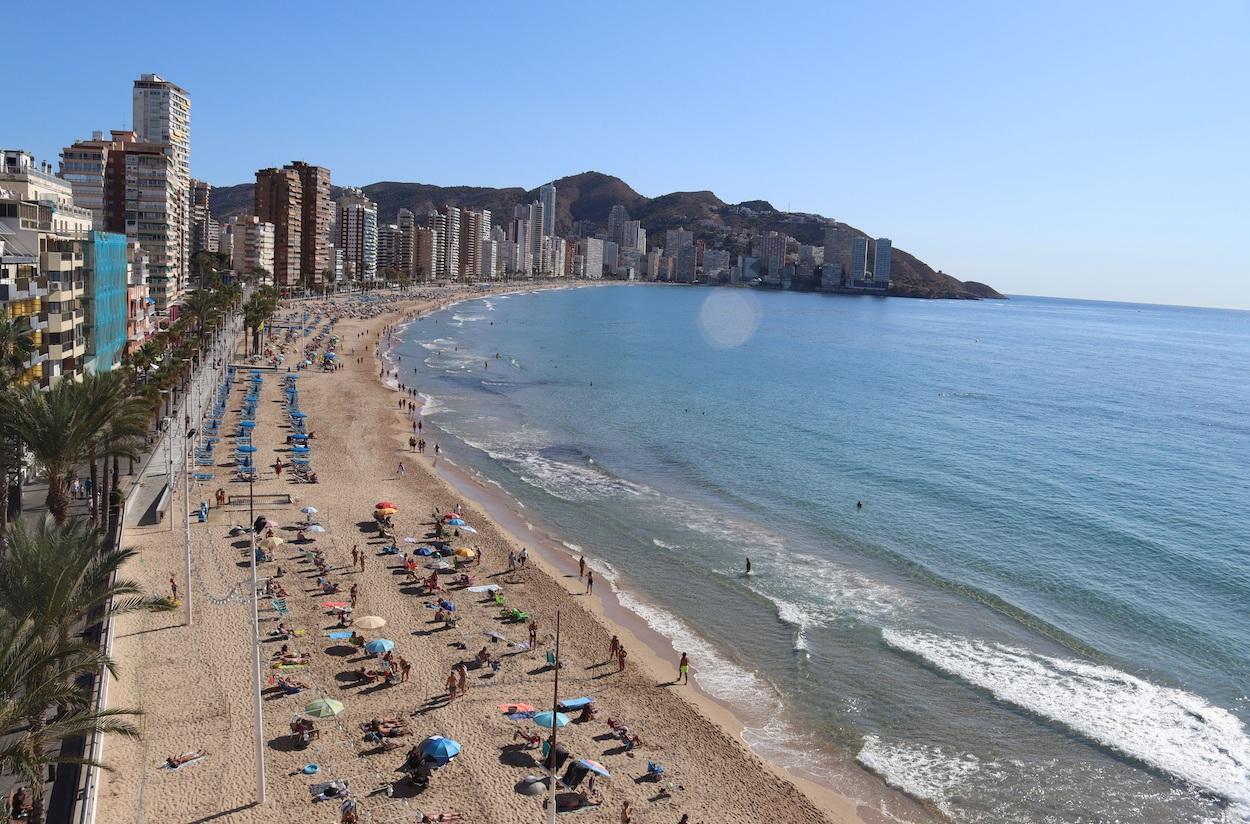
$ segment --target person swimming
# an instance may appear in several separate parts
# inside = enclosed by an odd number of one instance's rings
[[[857,501],[857,509],[862,509],[863,505],[862,501]]]
[[[751,561],[748,556],[746,559],[746,564],[745,575],[752,575],[752,565]]]

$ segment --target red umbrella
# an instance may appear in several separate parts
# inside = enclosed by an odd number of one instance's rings
[[[375,505],[375,509],[398,509],[395,503],[388,501],[381,501]]]

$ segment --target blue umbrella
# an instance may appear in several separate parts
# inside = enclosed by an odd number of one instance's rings
[[[298,412],[291,412],[291,416],[295,418],[303,418],[307,417],[306,413],[301,412],[297,411]]]
[[[305,446],[292,446],[292,452],[297,454],[306,453],[310,452],[309,447]]]
[[[461,745],[454,740],[440,736],[433,736],[424,740],[420,746],[419,752],[422,757],[430,759],[440,765],[444,765],[461,752]]]
[[[241,422],[241,426],[245,428],[252,428],[256,426],[256,422],[253,420],[245,420]]]
[[[379,655],[391,651],[395,646],[394,642],[388,639],[376,639],[365,644],[364,649],[370,653],[375,655]]]
[[[456,611],[456,607],[450,600],[443,599],[438,602],[440,607],[444,610],[451,612],[452,611]]]
[[[257,451],[257,449],[254,445],[248,444],[244,444],[237,447],[237,451],[245,453],[252,453]]]
[[[458,518],[454,518],[447,521],[448,524],[454,526],[464,526],[466,522],[462,519]]]
[[[553,724],[553,714],[549,711],[545,711],[536,714],[532,720],[538,726],[551,729]],[[569,718],[564,714],[558,712],[554,714],[554,724],[555,728],[561,728],[565,726],[569,723]]]
[[[600,762],[589,759],[581,759],[575,763],[603,777],[610,777],[610,773]]]

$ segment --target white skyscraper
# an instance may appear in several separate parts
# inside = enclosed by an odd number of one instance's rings
[[[166,303],[175,302],[187,284],[189,272],[191,213],[191,178],[189,165],[190,143],[190,99],[185,90],[155,74],[144,74],[134,82],[132,97],[133,131],[137,133],[138,141],[153,144],[169,144],[172,178],[168,183],[174,195],[171,212],[165,215],[168,243],[177,249],[177,253],[171,256],[168,267],[156,267],[149,277],[159,281]]]
[[[375,280],[377,275],[378,239],[377,206],[359,189],[348,189],[338,201],[337,233],[336,246],[343,250],[349,275],[356,280],[363,282]]]
[[[875,242],[874,265],[872,276],[873,285],[878,288],[888,288],[890,284],[891,274],[892,240],[886,238],[878,238]]]
[[[556,187],[551,182],[540,187],[539,194],[539,200],[543,209],[542,233],[547,236],[554,236],[555,232],[556,203],[557,193]]]

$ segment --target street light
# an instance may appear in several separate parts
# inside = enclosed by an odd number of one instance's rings
[[[184,465],[184,531],[185,565],[186,615],[186,625],[190,627],[193,623],[192,598],[192,586],[191,581],[192,571],[190,525],[190,470],[186,464],[190,459],[190,449],[188,448]],[[197,429],[191,429],[186,432],[186,440],[189,441],[196,433]]]
[[[265,761],[262,700],[261,696],[262,684],[261,654],[258,609],[258,578],[256,552],[256,519],[254,509],[254,486],[256,470],[254,466],[249,476],[249,528],[251,552],[252,614],[252,630],[254,692],[257,804],[262,806],[266,800]]]

